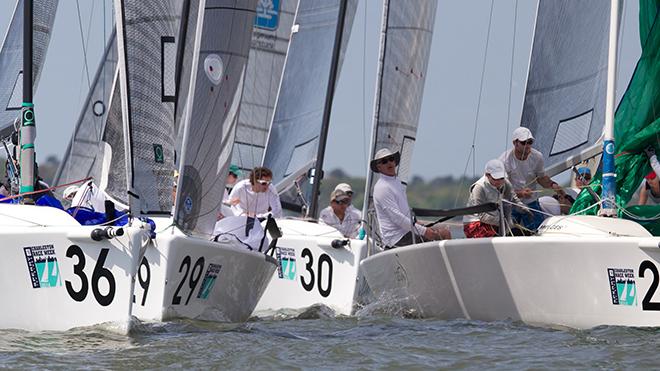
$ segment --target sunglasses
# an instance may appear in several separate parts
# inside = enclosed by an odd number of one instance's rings
[[[390,161],[395,162],[396,162],[396,158],[393,156],[389,156],[391,157],[388,157],[378,160],[378,164],[384,165],[385,164],[389,163]]]
[[[350,202],[349,201],[345,199],[340,201],[336,200],[333,200],[333,202],[334,202],[341,205],[346,205]]]
[[[345,193],[350,197],[353,195],[353,192],[349,192],[351,191]]]
[[[530,139],[526,141],[517,141],[521,144],[519,145],[531,145],[535,142],[534,141],[533,139]]]
[[[264,186],[272,184],[271,183],[271,181],[267,180],[257,180],[257,183],[261,184],[259,185],[264,185]]]

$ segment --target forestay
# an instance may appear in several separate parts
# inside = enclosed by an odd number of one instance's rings
[[[62,162],[55,177],[54,184],[63,184],[79,180],[91,176],[100,188],[106,188],[113,197],[125,203],[127,202],[125,164],[120,95],[117,83],[117,48],[115,31],[113,31],[107,44],[106,49],[96,73]]]
[[[22,74],[23,52],[23,0],[18,0],[10,24],[0,51],[0,139],[10,136],[14,128],[14,122],[20,116],[22,101],[23,79]],[[33,3],[33,89],[36,90],[48,47],[58,4],[58,0],[40,0]]]
[[[135,215],[169,215],[173,206],[172,193],[172,180],[174,165],[174,134],[175,68],[176,49],[175,40],[177,19],[175,8],[172,3],[156,0],[115,0],[118,34],[120,82],[122,98],[122,115],[125,122],[125,133],[128,193],[131,212]]]
[[[542,152],[549,175],[555,175],[589,157],[590,150],[601,136],[604,122],[607,67],[610,2],[599,0],[574,1],[569,0],[539,1],[527,86],[522,114],[521,125],[529,128],[535,136],[535,148]]]
[[[298,0],[275,0],[273,1],[262,1],[257,4],[256,13],[244,85],[239,112],[232,157],[232,163],[247,171],[261,164],[272,117],[285,59]]]
[[[257,0],[202,0],[191,2],[189,13],[196,22],[187,21],[185,48],[192,48],[192,54],[185,52],[181,73],[181,84],[189,82],[186,97],[179,96],[179,107],[182,111],[183,138],[179,180],[176,198],[175,222],[183,231],[206,235],[211,235],[220,210],[235,131],[235,123],[249,50]]]
[[[340,13],[340,0],[312,0],[300,2],[296,15],[288,51],[272,124],[267,143],[263,161],[263,165],[273,170],[273,180],[279,191],[283,191],[315,164],[323,120],[323,115],[329,83],[333,49]],[[357,5],[357,1],[347,1],[342,40],[342,50],[346,47]],[[341,65],[341,52],[337,68]]]
[[[400,0],[386,0],[384,4],[380,43],[380,52],[371,149],[369,160],[379,149],[386,148],[400,152],[401,158],[398,170],[398,178],[405,184],[408,180],[411,168],[411,162],[418,124],[422,99],[428,64],[437,4],[437,0],[422,0],[411,2]],[[369,209],[372,202],[373,174],[368,170],[367,183],[368,201],[365,205],[365,211]]]

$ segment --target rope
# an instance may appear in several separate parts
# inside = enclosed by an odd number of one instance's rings
[[[518,0],[515,0],[515,7],[513,27],[513,37],[511,54],[510,73],[509,90],[507,108],[507,122],[505,142],[505,150],[507,150],[510,142],[509,139],[510,117],[511,115],[511,99],[513,83],[513,71],[515,51],[516,39],[517,22],[518,10]]]
[[[93,179],[93,177],[88,177],[83,179],[75,181],[60,185],[53,186],[45,189],[28,192],[16,194],[17,195],[8,196],[4,198],[0,199],[0,202],[2,202],[29,195],[37,194],[51,191],[52,190],[60,188],[69,186],[75,184],[85,182],[89,180]]]

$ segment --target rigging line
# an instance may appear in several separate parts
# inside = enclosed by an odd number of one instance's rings
[[[469,155],[464,169],[463,178],[461,181],[460,187],[462,187],[464,179],[466,178],[467,170],[471,159],[472,161],[473,173],[473,177],[476,176],[476,152],[475,145],[478,128],[479,117],[480,113],[481,101],[483,93],[484,77],[487,59],[488,50],[493,16],[494,0],[491,1],[489,20],[486,38],[486,42],[482,67],[479,96],[478,94],[477,110],[475,118],[473,136]],[[455,205],[457,204],[460,193],[458,191],[455,201]]]
[[[366,46],[367,36],[366,38],[367,30],[368,13],[367,10],[367,1],[363,1],[364,7],[364,14],[363,39],[362,72],[362,135],[363,159],[365,161],[369,161],[367,152],[367,148],[369,145],[366,141],[366,126],[367,124],[366,111]],[[363,168],[366,168],[366,163],[363,163]]]
[[[82,46],[84,59],[84,64],[86,75],[87,80],[88,88],[91,88],[91,82],[89,74],[88,62],[87,59],[87,53],[85,44],[84,37],[81,14],[80,11],[79,0],[76,0],[76,2],[78,21],[80,34]]]
[[[516,41],[518,9],[518,0],[515,0],[515,7],[513,27],[513,37],[511,53],[510,68],[509,95],[508,95],[506,129],[505,144],[505,150],[508,149],[509,135],[510,124],[511,108],[511,98],[513,86],[513,72]]]

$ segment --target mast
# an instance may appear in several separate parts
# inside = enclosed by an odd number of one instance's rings
[[[611,0],[608,64],[607,77],[607,85],[605,119],[603,148],[602,193],[601,198],[603,202],[599,215],[612,217],[616,216],[615,200],[616,194],[616,174],[614,158],[615,149],[614,132],[614,115],[615,99],[616,77],[617,43],[618,27],[618,12],[619,0]]]
[[[313,175],[311,176],[312,186],[312,195],[309,215],[318,220],[319,209],[319,202],[318,198],[320,191],[320,184],[323,177],[322,171],[330,119],[333,97],[335,89],[337,72],[345,20],[347,0],[340,0],[339,16],[337,24],[336,36],[334,42],[332,58],[330,69],[330,78],[327,90],[321,130],[316,162]]]
[[[23,57],[23,100],[21,114],[21,123],[19,139],[20,151],[20,163],[21,167],[20,176],[20,193],[30,192],[34,191],[35,174],[35,156],[34,141],[36,134],[32,88],[33,75],[32,70],[33,19],[33,4],[32,0],[24,0],[24,19],[23,36],[24,40]],[[34,202],[30,196],[24,198],[23,203],[28,204],[33,204]]]

